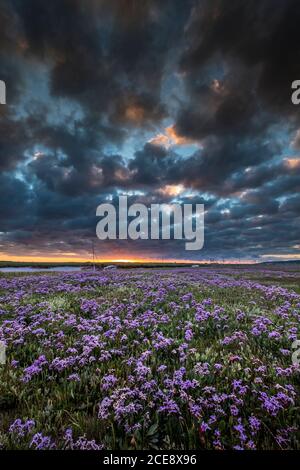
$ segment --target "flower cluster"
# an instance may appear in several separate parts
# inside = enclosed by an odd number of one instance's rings
[[[0,338],[7,346],[7,364],[0,369],[1,406],[0,411],[0,444],[1,448],[34,449],[143,449],[147,448],[261,449],[300,448],[299,417],[299,366],[291,362],[291,343],[299,337],[300,317],[300,295],[291,288],[300,280],[297,273],[260,270],[248,269],[147,269],[131,269],[110,271],[64,273],[0,277]],[[8,403],[12,420],[10,426],[1,416]],[[285,277],[284,289],[279,283]]]

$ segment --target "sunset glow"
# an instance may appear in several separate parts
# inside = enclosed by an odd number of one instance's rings
[[[300,105],[293,102],[291,85],[299,78],[297,27],[295,0],[285,0],[276,14],[262,2],[254,9],[249,2],[207,1],[143,2],[135,0],[101,1],[34,0],[22,1],[2,0],[0,7],[0,29],[1,83],[7,94],[5,102],[0,96],[0,260],[82,262],[90,260],[93,242],[97,259],[107,262],[189,261],[197,263],[197,259],[254,261],[299,259],[299,237]],[[110,204],[116,216],[115,229],[127,227],[134,217],[125,211],[119,214],[119,197],[127,195],[129,205],[162,206],[172,237],[167,241],[161,236],[149,237],[151,222],[147,233],[145,211],[135,237],[116,237],[96,234],[100,221],[97,207]],[[173,204],[178,204],[182,211],[187,204],[204,208],[204,243],[189,251],[172,212]],[[282,38],[280,51],[275,47],[278,34]],[[196,218],[190,217],[198,236]],[[240,41],[236,40],[244,31],[248,34]]]
[[[98,256],[94,263],[146,263],[166,264],[170,263],[187,264],[211,264],[220,262],[223,264],[255,264],[254,260],[237,260],[233,259],[225,260],[226,259],[218,260],[213,260],[205,259],[201,260],[185,259],[179,259],[145,258],[141,257],[135,258],[100,258]],[[93,263],[91,258],[72,256],[73,257],[50,256],[9,256],[9,261],[15,262],[38,263],[67,263]],[[0,256],[0,261],[8,261],[8,257],[2,254]]]

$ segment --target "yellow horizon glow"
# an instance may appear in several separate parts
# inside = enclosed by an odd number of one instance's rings
[[[222,264],[255,264],[255,261],[251,260],[225,260],[221,262],[220,260],[192,260],[172,259],[150,258],[141,258],[137,257],[135,258],[121,257],[104,258],[98,258],[95,260],[95,264],[100,263],[153,263],[166,264],[170,263],[187,264],[213,264],[217,263]],[[10,256],[0,253],[0,261],[11,262],[32,262],[39,263],[37,262],[46,263],[94,263],[90,258],[80,257],[75,257],[69,258],[58,256],[35,256],[31,255],[23,256],[20,255]]]

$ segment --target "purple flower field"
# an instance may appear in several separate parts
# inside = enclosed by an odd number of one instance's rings
[[[292,343],[299,338],[300,302],[300,272],[253,269],[232,269],[219,267],[221,269],[129,269],[110,271],[8,275],[0,276],[0,339],[6,346],[6,363],[0,366],[0,447],[4,449],[274,449],[300,449],[300,398],[299,393],[300,379],[299,366],[292,361]]]

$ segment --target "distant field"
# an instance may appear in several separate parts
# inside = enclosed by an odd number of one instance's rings
[[[101,270],[69,273],[17,274],[0,274],[0,339],[6,346],[6,363],[0,366],[0,447],[7,449],[293,449],[300,449],[300,368],[292,360],[292,343],[300,337],[300,272],[296,266],[256,266],[187,268],[151,269],[121,269],[111,272]]]

